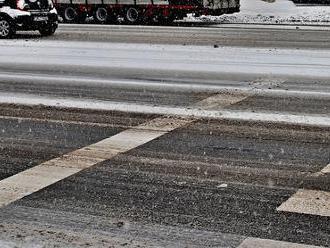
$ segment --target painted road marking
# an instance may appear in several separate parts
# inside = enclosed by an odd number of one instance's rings
[[[7,205],[13,202],[61,180],[89,167],[113,157],[120,153],[125,152],[144,144],[161,136],[179,127],[185,126],[193,121],[193,119],[167,118],[158,118],[131,129],[129,129],[96,143],[77,150],[57,158],[45,162],[39,165],[0,181],[0,207]]]
[[[0,208],[22,198],[74,174],[84,169],[88,168],[113,157],[121,153],[126,152],[142,145],[178,128],[182,127],[197,120],[193,118],[167,117],[159,117],[133,128],[124,131],[105,139],[62,156],[45,162],[41,164],[0,181]],[[217,103],[218,108],[226,105],[236,103],[232,100],[228,102],[223,101],[223,96],[219,95],[214,95],[210,100],[206,99],[196,104],[208,108],[208,102]],[[247,96],[236,97],[236,102],[244,100]]]
[[[272,240],[255,238],[247,238],[237,247],[240,248],[322,248],[319,246],[307,245],[281,241]]]
[[[330,165],[329,163],[326,167],[321,170],[321,173],[324,174],[330,174]]]
[[[324,216],[330,217],[330,192],[314,190],[310,190],[300,189],[292,196],[285,202],[278,207],[277,210],[280,211],[299,213],[306,214]]]
[[[218,110],[218,111],[224,106],[232,105],[241,101],[247,98],[252,95],[252,93],[244,92],[246,93],[241,93],[229,94],[231,93],[223,94],[219,94],[212,96],[209,97],[199,102],[194,106],[196,107],[200,107],[201,109],[208,110]]]
[[[283,203],[277,208],[278,211],[291,212],[307,214],[325,216],[330,216],[330,192],[324,191],[299,189],[296,193]],[[325,175],[330,173],[330,163],[319,172],[312,174],[312,176],[317,177]]]
[[[329,164],[320,171],[313,174],[314,177],[317,177],[322,176],[328,174],[330,174],[330,164]]]
[[[93,110],[98,110],[115,111],[135,113],[148,114],[170,115],[177,116],[203,118],[238,120],[279,123],[284,123],[298,125],[312,125],[324,127],[330,127],[330,117],[325,115],[292,114],[284,113],[269,113],[245,111],[227,111],[220,108],[216,109],[212,108],[208,109],[207,106],[200,106],[196,105],[191,107],[152,106],[148,105],[131,103],[126,103],[107,101],[70,98],[60,98],[23,94],[12,94],[8,93],[4,94],[0,94],[0,103],[10,104],[16,104],[32,106],[39,105],[43,105],[52,107],[73,108]]]

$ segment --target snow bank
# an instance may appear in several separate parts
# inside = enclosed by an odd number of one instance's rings
[[[252,23],[281,24],[309,24],[330,25],[330,6],[296,6],[292,1],[286,0],[277,0],[272,3],[265,2],[260,0],[241,0],[241,12],[230,15],[225,15],[218,17],[203,16],[198,18],[188,17],[187,20],[209,21],[223,23]]]

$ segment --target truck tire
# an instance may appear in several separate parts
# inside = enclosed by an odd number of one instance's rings
[[[40,29],[39,30],[39,34],[40,32],[41,36],[50,36],[54,34],[57,28],[57,25],[50,25],[45,27],[44,27]]]
[[[130,24],[137,24],[139,23],[141,18],[140,15],[139,11],[135,8],[133,7],[128,8],[125,12],[125,17],[124,15],[125,23]]]
[[[96,22],[102,24],[106,23],[108,19],[108,13],[106,8],[100,7],[98,8],[97,8],[93,15],[95,23]]]
[[[10,38],[16,33],[15,26],[14,22],[2,17],[0,17],[0,38],[3,39]]]
[[[72,23],[76,21],[77,21],[78,15],[77,11],[72,7],[70,6],[68,7],[66,7],[63,12],[63,21],[66,23]]]

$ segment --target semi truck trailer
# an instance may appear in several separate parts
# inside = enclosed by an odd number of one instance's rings
[[[240,6],[240,0],[54,0],[54,3],[59,14],[65,23],[82,23],[86,21],[86,17],[92,17],[96,23],[105,23],[114,22],[121,18],[127,24],[135,24],[151,22],[155,22],[161,24],[169,24],[175,20],[182,19],[188,14],[192,14],[196,16],[205,15],[211,15],[218,16],[224,14],[229,14],[239,12]]]

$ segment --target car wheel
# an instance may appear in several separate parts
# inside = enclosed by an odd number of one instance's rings
[[[12,37],[15,34],[15,30],[13,22],[11,22],[8,20],[4,18],[0,18],[0,38],[4,39]]]

